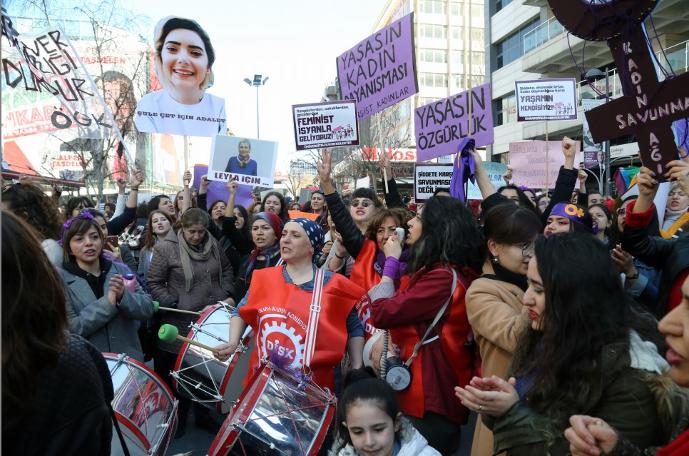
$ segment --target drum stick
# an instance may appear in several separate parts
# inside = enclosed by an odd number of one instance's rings
[[[185,310],[173,308],[160,306],[159,302],[153,300],[154,312],[162,311],[173,312],[174,312],[199,316],[202,312],[198,312]]]
[[[169,324],[162,324],[158,332],[159,339],[165,342],[172,342],[175,340],[179,340],[190,344],[210,351],[215,353],[216,349],[215,348],[190,339],[186,337],[179,335],[177,327]]]
[[[388,178],[386,169],[384,167],[383,170],[383,174],[385,193],[388,194],[389,194],[388,182]]]

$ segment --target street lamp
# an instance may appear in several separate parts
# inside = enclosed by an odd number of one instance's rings
[[[257,134],[257,139],[260,139],[259,118],[259,87],[265,84],[269,78],[268,76],[263,76],[259,74],[254,74],[253,79],[245,78],[244,81],[246,83],[250,86],[256,87],[256,112]]]
[[[605,99],[606,105],[609,101],[609,74],[607,66],[604,72],[596,68],[591,69],[586,72],[584,76],[585,80],[590,84],[605,77]],[[611,195],[611,168],[610,145],[609,139],[604,142],[605,166],[605,195],[610,198]]]

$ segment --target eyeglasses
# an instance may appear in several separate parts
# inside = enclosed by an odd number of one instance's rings
[[[374,205],[372,201],[367,199],[364,199],[360,200],[354,200],[350,203],[353,207],[357,207],[361,206],[365,208],[370,207],[368,206]]]
[[[535,244],[532,242],[526,242],[520,245],[521,251],[523,258],[529,258],[533,257]]]
[[[617,209],[617,214],[620,215],[625,215],[626,213],[626,209],[625,207],[621,207]]]

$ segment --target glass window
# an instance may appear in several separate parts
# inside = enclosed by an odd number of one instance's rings
[[[452,63],[456,65],[460,65],[464,63],[464,51],[462,50],[454,50],[452,51],[451,52],[451,59]]]
[[[420,73],[418,78],[420,85],[427,87],[447,87],[447,75],[440,73]]]
[[[419,3],[419,8],[420,12],[424,13],[433,14],[440,14],[444,15],[447,13],[447,9],[445,1],[437,0],[421,0]]]
[[[447,63],[447,55],[446,51],[438,49],[422,49],[420,53],[421,61],[425,62],[434,63]]]
[[[495,68],[498,69],[514,61],[523,55],[523,48],[522,41],[524,35],[535,28],[539,24],[539,19],[537,18],[518,31],[512,34],[500,42],[494,45]]]
[[[419,36],[424,38],[447,39],[447,27],[442,25],[428,24],[420,24],[418,28],[419,30]]]

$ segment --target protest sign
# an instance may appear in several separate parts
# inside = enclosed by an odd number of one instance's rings
[[[536,189],[545,188],[553,188],[559,172],[560,167],[564,164],[564,156],[561,150],[562,145],[561,141],[522,141],[509,143],[510,165],[512,169],[513,181],[515,185]],[[575,164],[580,160],[580,141],[575,141],[575,151],[579,156],[579,160],[575,159]]]
[[[575,78],[564,78],[562,79],[544,79],[538,80],[516,81],[517,121],[543,120],[577,120],[576,85]]]
[[[296,150],[315,149],[325,147],[359,145],[358,132],[358,120],[356,114],[356,106],[353,100],[325,103],[292,105],[295,136]]]
[[[601,144],[594,142],[589,125],[586,116],[584,116],[582,124],[583,130],[583,151],[603,151]],[[584,112],[590,111],[592,109],[602,105],[606,102],[602,99],[589,99],[583,98],[581,102]]]
[[[452,177],[453,169],[453,164],[416,164],[414,175],[414,198],[417,203],[425,201],[431,197],[437,188],[449,189]]]
[[[273,186],[277,155],[277,142],[254,139],[248,139],[231,136],[216,136],[212,144],[208,176],[209,180],[226,181],[236,179],[242,184],[253,186],[269,187]]]
[[[165,133],[194,136],[226,135],[226,116],[224,99],[208,93],[206,89],[213,83],[214,52],[206,48],[206,43],[197,32],[189,30],[185,27],[164,27],[168,22],[175,21],[179,24],[190,20],[169,16],[158,22],[154,32],[154,42],[160,40],[165,43],[160,52],[155,54],[154,63],[157,77],[162,85],[161,89],[150,92],[140,99],[136,107],[135,124],[140,132],[154,133]],[[163,31],[167,31],[167,35],[161,36]]]
[[[212,181],[208,183],[207,194],[207,208],[201,208],[205,210],[209,209],[214,202],[219,200],[227,203],[229,196],[229,191],[226,182],[220,181]],[[248,185],[239,184],[235,198],[235,205],[240,205],[246,208],[254,202],[252,195],[252,187]],[[198,190],[200,187],[201,177],[208,174],[208,165],[200,164],[195,164],[193,173],[194,177],[192,186]]]
[[[410,13],[373,34],[342,54],[337,59],[338,82],[343,99],[356,100],[358,119],[364,119],[413,95],[418,92],[414,53],[413,13]]]
[[[493,144],[493,123],[491,107],[491,84],[485,84],[427,105],[421,106],[415,110],[415,130],[417,150],[417,161],[423,161],[445,155],[456,153],[460,142],[468,136],[474,138],[477,147]]]
[[[484,162],[483,165],[493,186],[497,189],[506,184],[505,183],[503,176],[507,170],[507,165],[502,163],[488,162]],[[479,200],[483,199],[480,191],[477,185],[469,181],[468,186],[467,199],[472,200]]]

